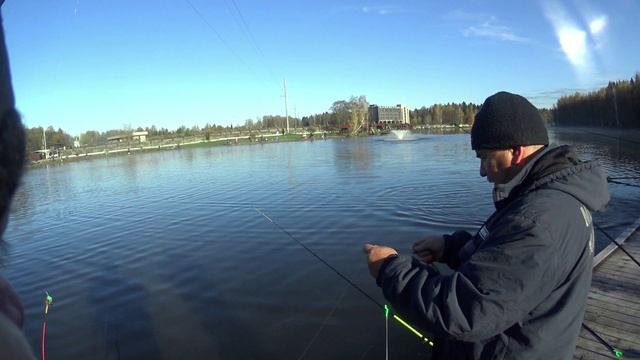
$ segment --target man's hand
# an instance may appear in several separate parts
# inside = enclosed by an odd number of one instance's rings
[[[443,255],[444,249],[444,236],[428,236],[424,238],[415,242],[412,248],[415,255],[419,258],[425,262],[429,264],[435,261],[440,261]]]
[[[0,313],[4,314],[8,319],[15,323],[18,327],[22,326],[24,319],[24,312],[23,307],[17,295],[13,289],[7,281],[0,277]]]
[[[385,259],[390,256],[398,254],[396,250],[392,248],[384,246],[378,246],[370,244],[364,244],[363,251],[367,256],[368,265],[370,273],[376,280],[381,266]]]

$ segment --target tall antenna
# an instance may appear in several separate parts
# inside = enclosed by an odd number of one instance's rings
[[[48,159],[48,154],[46,140],[46,131],[43,126],[43,150],[45,150],[45,159]]]
[[[289,124],[288,109],[287,98],[287,94],[286,79],[284,79],[284,89],[285,107],[285,112],[287,129],[286,132],[288,135],[289,131]]]

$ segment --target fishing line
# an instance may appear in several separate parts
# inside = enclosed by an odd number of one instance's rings
[[[621,250],[634,262],[640,267],[640,262],[633,257],[626,249],[611,236],[603,229],[598,225],[594,222],[594,226],[601,232],[612,242]]]
[[[385,311],[385,316],[387,316],[388,306],[382,304],[372,297],[334,267],[318,255],[311,249],[295,237],[288,231],[257,208],[254,208],[257,212],[265,218],[289,237],[300,245],[311,254],[333,271],[344,280],[363,295],[370,300],[380,308]],[[408,329],[417,336],[419,337],[422,342],[432,347],[434,346],[434,342],[418,331],[397,315],[393,313],[393,318]]]
[[[346,286],[340,297],[336,302],[330,312],[325,318],[322,324],[312,338],[307,346],[302,353],[298,358],[298,360],[302,360],[305,356],[308,351],[316,341],[319,335],[326,325],[328,321],[333,315],[344,298],[348,290],[348,286]]]
[[[614,180],[612,180],[609,178],[606,180],[610,183],[611,183],[628,186],[631,187],[635,187],[640,188],[640,185],[627,183]]]
[[[345,276],[338,270],[318,255],[312,250],[292,235],[285,229],[278,224],[257,208],[254,208],[256,211],[277,227],[300,245],[311,254],[328,267],[344,280],[366,297],[381,308],[384,309],[384,305],[379,302],[367,293]]]
[[[640,176],[622,176],[620,177],[607,177],[607,180],[640,180]]]

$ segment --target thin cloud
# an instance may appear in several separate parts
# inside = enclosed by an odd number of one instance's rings
[[[443,17],[444,20],[455,21],[472,21],[476,22],[485,20],[490,17],[484,13],[474,13],[456,9],[446,13]]]
[[[384,16],[384,15],[404,13],[406,12],[406,9],[399,6],[393,5],[374,5],[372,6],[363,6],[361,9],[363,13],[370,13],[379,15]]]
[[[524,96],[534,104],[538,107],[543,108],[548,108],[554,106],[557,102],[558,99],[564,96],[573,95],[577,93],[585,94],[591,91],[593,91],[606,85],[606,81],[605,83],[599,83],[595,85],[576,88],[561,88],[550,90],[541,91],[536,93],[525,94]]]
[[[477,26],[471,26],[463,31],[464,36],[471,37],[487,37],[503,41],[522,42],[529,42],[530,39],[516,35],[511,29],[506,26],[496,24],[496,19],[492,16],[489,20],[484,22]]]
[[[457,9],[449,12],[442,16],[444,20],[460,24],[467,24],[466,28],[462,29],[462,34],[467,37],[486,37],[502,41],[521,42],[530,42],[530,39],[517,35],[513,30],[506,26],[499,23],[496,17],[484,13],[476,12],[469,12]]]

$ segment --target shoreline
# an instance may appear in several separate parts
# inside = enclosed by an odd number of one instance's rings
[[[275,133],[250,133],[246,135],[241,134],[208,139],[203,136],[188,138],[164,140],[166,139],[154,139],[148,142],[135,144],[130,143],[125,146],[112,146],[106,145],[99,147],[64,150],[58,157],[28,162],[27,168],[38,168],[51,165],[60,165],[66,162],[100,159],[112,156],[131,155],[138,153],[167,150],[177,150],[186,148],[246,145],[264,144],[297,141],[316,141],[329,138],[364,137],[386,136],[388,132],[381,132],[374,134],[363,134],[355,136],[337,132],[317,132],[311,133],[299,131],[283,135]],[[640,144],[640,129],[627,129],[600,127],[566,126],[548,126],[548,130],[552,131],[556,129],[568,130],[616,139]],[[415,127],[410,131],[444,134],[467,133],[471,127],[470,125],[433,125]]]
[[[132,155],[136,153],[142,153],[167,150],[177,150],[185,148],[249,145],[299,141],[308,141],[323,140],[323,134],[325,139],[331,137],[331,138],[342,137],[342,135],[326,133],[319,135],[306,133],[291,133],[286,135],[276,134],[243,135],[223,137],[214,139],[198,138],[191,139],[187,141],[172,141],[166,142],[162,141],[152,146],[152,142],[136,144],[131,144],[121,147],[114,147],[104,146],[100,151],[98,146],[90,152],[87,150],[80,152],[76,149],[72,150],[65,150],[67,153],[52,158],[34,161],[30,161],[27,165],[28,168],[37,168],[50,165],[59,165],[68,162],[73,162],[85,160],[92,160],[105,158],[112,156]]]

